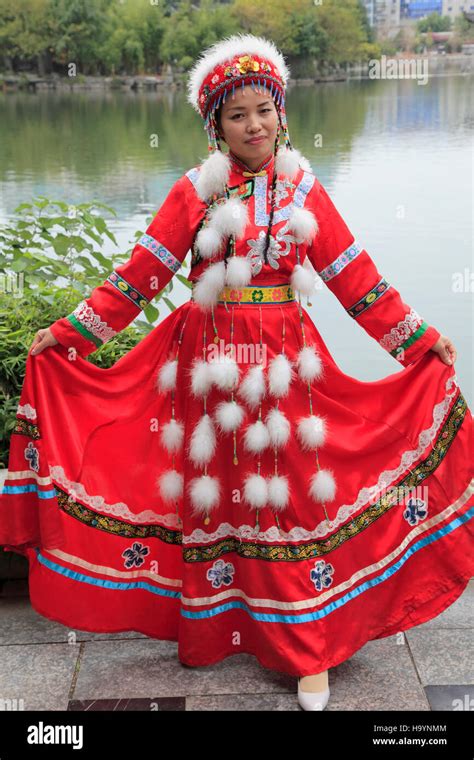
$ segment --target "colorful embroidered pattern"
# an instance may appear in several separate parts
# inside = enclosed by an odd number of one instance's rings
[[[268,285],[256,287],[251,287],[233,288],[229,286],[225,287],[220,293],[218,303],[220,304],[245,303],[249,304],[272,303],[287,303],[295,300],[295,292],[289,284],[281,285]]]
[[[383,277],[373,288],[351,307],[347,309],[349,315],[354,318],[358,317],[363,312],[369,308],[385,294],[391,286]]]
[[[106,280],[111,284],[122,294],[129,300],[135,304],[140,310],[148,306],[149,300],[144,296],[115,271],[113,271]]]
[[[164,245],[148,234],[143,234],[138,241],[138,244],[150,251],[166,266],[175,274],[181,267],[181,263]]]
[[[106,342],[117,334],[105,321],[101,320],[100,315],[96,314],[84,299],[67,318],[71,323],[75,329],[98,346]]]
[[[327,282],[337,275],[362,252],[363,248],[355,241],[344,251],[330,264],[319,273],[324,282]]]

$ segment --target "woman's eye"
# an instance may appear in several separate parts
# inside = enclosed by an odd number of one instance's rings
[[[270,108],[266,108],[259,112],[260,114],[262,113],[269,112],[273,109]],[[245,114],[237,114],[230,118],[233,120],[236,120],[239,116],[243,116]]]

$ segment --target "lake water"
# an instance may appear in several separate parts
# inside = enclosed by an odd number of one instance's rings
[[[473,201],[472,76],[431,78],[425,86],[413,80],[355,81],[294,87],[287,95],[287,112],[291,142],[304,153],[358,241],[367,249],[381,273],[428,322],[452,339],[459,353],[456,367],[460,385],[471,407],[473,399],[473,278],[472,221]],[[70,203],[98,200],[115,207],[119,219],[111,225],[126,251],[136,230],[146,228],[146,218],[157,210],[176,178],[207,156],[207,141],[201,120],[186,101],[183,91],[156,94],[101,92],[15,94],[0,95],[0,222],[10,218],[16,205],[41,194]],[[362,380],[376,380],[403,368],[352,320],[324,285],[307,309],[342,370]],[[172,299],[177,306],[189,298],[189,292],[176,278]],[[158,135],[158,147],[150,147],[150,135]],[[164,304],[160,308],[160,321],[170,313]],[[189,254],[181,271],[186,276],[189,270]],[[103,253],[113,252],[113,244],[106,242]],[[322,146],[314,146],[317,134],[322,134]],[[465,283],[458,293],[453,283]]]

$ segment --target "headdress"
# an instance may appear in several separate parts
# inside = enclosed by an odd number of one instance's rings
[[[291,145],[285,111],[285,94],[290,72],[283,56],[271,41],[249,34],[242,34],[229,37],[214,44],[203,53],[190,72],[188,83],[188,100],[204,120],[208,138],[209,155],[201,165],[196,187],[199,197],[212,206],[205,223],[196,236],[195,247],[203,259],[211,259],[221,249],[224,239],[228,239],[225,259],[209,265],[197,282],[193,294],[193,299],[205,309],[217,303],[219,294],[226,285],[237,288],[248,286],[252,278],[251,265],[247,258],[235,256],[235,238],[243,236],[247,223],[247,208],[238,197],[230,197],[228,183],[231,167],[231,158],[221,150],[215,113],[228,96],[233,97],[237,88],[249,85],[255,90],[273,98],[279,119],[274,151],[271,209],[265,243],[264,256],[265,262],[269,244],[274,213],[276,184],[279,174],[294,179],[300,168],[311,171],[311,166],[305,157]],[[295,207],[289,220],[289,232],[294,234],[297,243],[310,242],[317,231],[317,221],[310,210]],[[300,294],[311,295],[315,289],[315,273],[312,267],[300,265],[297,251],[297,263],[292,273],[291,284]],[[281,131],[284,136],[284,147],[279,144]]]

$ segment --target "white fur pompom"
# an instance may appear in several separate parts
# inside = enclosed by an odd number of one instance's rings
[[[335,498],[336,488],[336,484],[332,472],[328,470],[320,470],[310,478],[310,482],[309,495],[315,500],[319,502],[331,501]]]
[[[276,158],[276,169],[277,175],[281,174],[287,176],[291,179],[295,179],[300,167],[300,163],[301,155],[299,151],[295,149],[290,149],[285,146],[279,146]]]
[[[289,488],[288,479],[283,476],[274,475],[267,480],[268,487],[268,496],[269,506],[271,506],[274,511],[282,511],[287,507],[289,496]]]
[[[302,380],[311,382],[322,375],[323,369],[321,359],[314,346],[305,346],[298,353],[296,360],[299,375]]]
[[[234,358],[226,354],[221,353],[215,358],[210,359],[209,366],[210,375],[214,384],[222,390],[229,391],[235,388],[238,384],[240,371],[237,363]]]
[[[184,436],[184,426],[182,422],[175,419],[172,419],[161,427],[161,440],[164,447],[171,453],[179,451],[182,445]]]
[[[224,261],[219,261],[208,266],[196,282],[193,288],[193,299],[204,308],[209,308],[217,303],[219,294],[225,285],[225,277],[226,269]]]
[[[284,446],[288,441],[290,434],[290,423],[286,416],[276,407],[269,411],[265,421],[270,437],[270,444],[274,447],[278,448]]]
[[[189,455],[195,465],[203,465],[209,462],[215,453],[216,443],[215,431],[213,421],[209,414],[202,414],[202,416],[192,432],[189,448]]]
[[[209,512],[218,506],[220,494],[220,487],[218,479],[209,475],[202,475],[191,480],[189,484],[189,494],[194,516],[207,516]]]
[[[315,294],[316,290],[316,281],[314,275],[306,268],[300,264],[296,264],[293,269],[290,278],[290,283],[293,288],[303,295],[309,296]]]
[[[259,453],[269,446],[270,440],[269,432],[265,424],[260,419],[258,421],[249,425],[246,429],[244,437],[244,445],[247,450],[252,453]]]
[[[162,498],[166,501],[174,501],[179,499],[183,493],[183,475],[175,470],[169,470],[162,474],[159,479],[159,487]]]
[[[290,361],[286,355],[282,353],[275,356],[270,362],[268,372],[268,381],[269,391],[273,396],[280,397],[288,395],[290,384],[294,375]]]
[[[323,444],[325,439],[326,429],[325,419],[319,416],[311,415],[300,419],[297,426],[297,432],[302,448],[308,450],[314,449]]]
[[[243,234],[248,223],[248,210],[246,205],[242,202],[240,198],[231,198],[220,204],[213,207],[209,215],[209,221],[211,226],[224,236],[234,235],[236,238],[240,238]]]
[[[264,370],[263,365],[258,364],[251,367],[247,372],[241,384],[238,389],[238,392],[250,407],[253,408],[259,404],[261,399],[265,396],[266,391]]]
[[[251,261],[245,257],[234,255],[227,260],[226,275],[226,285],[235,288],[245,287],[249,284],[252,278],[252,270]]]
[[[212,384],[212,378],[208,362],[199,358],[194,358],[191,370],[191,386],[192,392],[195,397],[201,397],[207,395],[211,388]]]
[[[230,175],[231,167],[231,163],[228,155],[217,149],[215,152],[208,156],[199,169],[199,174],[195,184],[197,194],[202,200],[207,201],[213,194],[220,194],[224,191]]]
[[[223,242],[223,236],[215,229],[211,226],[208,226],[201,229],[196,236],[196,247],[202,258],[207,259],[211,258],[219,252]]]
[[[288,222],[289,226],[289,231],[293,233],[298,244],[311,243],[319,229],[317,220],[314,214],[310,209],[294,206],[290,218]]]
[[[266,479],[262,476],[258,474],[252,474],[247,477],[244,483],[243,497],[249,504],[253,508],[262,508],[266,505],[268,497],[268,487]]]
[[[159,371],[157,385],[160,392],[165,392],[176,388],[177,367],[178,361],[175,359],[164,362]]]
[[[215,411],[215,417],[218,427],[224,432],[232,432],[238,429],[242,423],[245,413],[243,407],[235,401],[222,401],[217,404]]]

